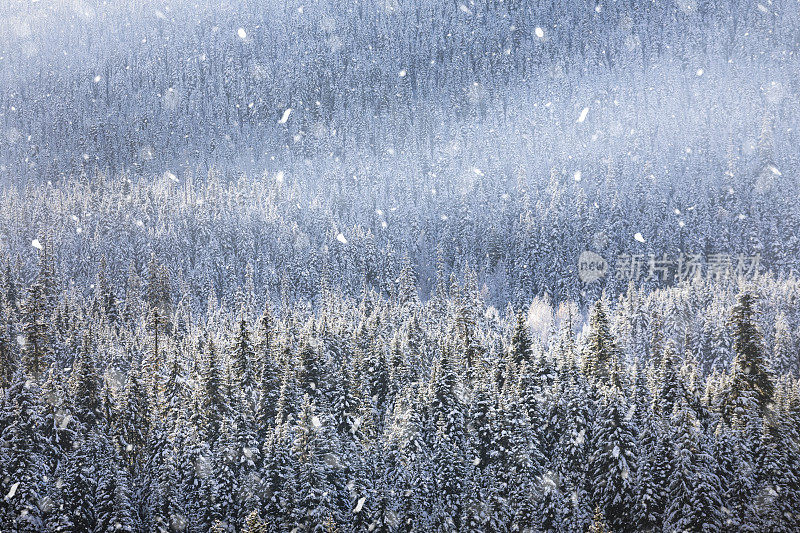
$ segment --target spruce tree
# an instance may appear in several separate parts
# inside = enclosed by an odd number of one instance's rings
[[[612,376],[611,367],[619,362],[619,353],[611,330],[607,312],[603,299],[598,299],[592,309],[589,322],[590,332],[586,341],[585,354],[585,364],[587,375],[604,384],[609,384]]]
[[[597,420],[597,425],[592,434],[592,446],[593,450],[590,463],[594,500],[601,510],[609,526],[615,531],[637,531],[637,485],[638,443],[636,429],[629,413],[630,407],[626,400],[617,389],[610,389],[603,399]]]
[[[4,423],[0,429],[0,457],[4,474],[0,479],[0,492],[4,496],[0,501],[0,523],[10,530],[22,532],[37,532],[42,530],[45,517],[41,509],[40,504],[46,496],[46,487],[44,480],[48,472],[46,466],[47,443],[44,438],[44,423],[38,385],[20,369],[15,374],[11,384],[6,393],[0,400],[0,422]]]
[[[762,335],[756,322],[755,296],[749,292],[742,292],[737,297],[737,303],[733,310],[731,321],[733,331],[735,359],[732,368],[732,393],[733,397],[729,399],[729,406],[735,405],[739,395],[746,391],[752,392],[758,408],[764,413],[772,402],[774,387],[772,376],[768,369]]]

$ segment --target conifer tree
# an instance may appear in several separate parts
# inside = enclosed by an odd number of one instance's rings
[[[674,466],[668,482],[668,503],[665,514],[665,523],[669,524],[669,528],[678,531],[719,531],[724,529],[722,521],[722,502],[720,496],[721,487],[715,472],[716,467],[707,446],[707,440],[702,427],[685,398],[681,398],[674,408],[672,423],[676,436],[675,441]]]
[[[592,434],[592,444],[591,471],[594,500],[601,510],[609,526],[615,531],[637,531],[636,509],[637,485],[638,441],[634,424],[629,414],[631,407],[617,389],[610,389],[603,399],[596,426]]]
[[[613,335],[610,328],[610,324],[604,302],[601,298],[593,306],[590,317],[590,332],[586,342],[585,361],[587,375],[607,385],[611,376],[611,367],[618,363],[619,355]]]
[[[729,399],[729,405],[734,405],[738,397],[745,391],[751,391],[754,395],[757,407],[764,412],[772,401],[774,386],[771,374],[768,370],[762,335],[756,322],[755,297],[751,292],[742,292],[737,297],[737,303],[733,310],[731,321],[733,330],[735,358],[732,367],[732,391],[733,397]]]
[[[0,457],[4,474],[0,480],[0,491],[4,497],[0,502],[0,523],[10,530],[25,532],[42,531],[45,517],[40,507],[40,503],[46,495],[46,486],[43,481],[48,472],[44,469],[47,444],[44,438],[42,411],[39,396],[39,389],[35,382],[27,377],[20,368],[15,374],[11,384],[6,393],[0,400]]]
[[[103,418],[102,409],[101,382],[99,373],[93,355],[93,348],[88,334],[83,337],[81,348],[73,366],[71,378],[71,395],[75,415],[82,424],[90,429],[95,427]]]

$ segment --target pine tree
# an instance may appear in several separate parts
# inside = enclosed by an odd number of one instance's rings
[[[530,367],[532,363],[533,349],[533,344],[524,319],[524,315],[521,312],[516,314],[516,321],[513,332],[510,349],[511,351],[511,360],[513,361],[515,368],[519,368],[523,362],[527,363]]]
[[[71,378],[71,396],[75,415],[82,424],[90,429],[94,428],[103,418],[101,400],[101,379],[93,355],[93,347],[89,336],[85,335],[77,358],[74,363]]]
[[[665,514],[665,523],[669,525],[670,530],[681,531],[720,531],[724,529],[722,521],[722,502],[720,496],[721,486],[715,472],[716,467],[707,447],[707,441],[703,429],[685,398],[681,398],[674,408],[671,425],[675,432],[674,468],[668,482],[668,504]]]
[[[561,481],[562,490],[568,497],[564,511],[564,523],[566,528],[572,530],[586,530],[591,518],[591,505],[587,475],[589,462],[593,411],[584,377],[573,371],[572,380],[568,383],[566,391],[559,398],[562,414],[561,419],[554,431],[560,435],[554,456],[555,467]]]
[[[44,517],[40,505],[46,495],[44,480],[47,473],[45,457],[47,451],[38,386],[24,374],[22,370],[18,370],[0,404],[0,457],[4,474],[0,479],[0,491],[4,497],[0,502],[0,523],[10,530],[22,532],[36,532],[42,530]]]
[[[589,324],[591,329],[586,342],[585,363],[587,375],[600,382],[608,385],[612,376],[611,367],[618,363],[619,355],[613,335],[610,328],[610,324],[604,302],[601,298],[593,305]]]
[[[91,432],[84,438],[77,439],[73,450],[67,454],[58,474],[56,505],[57,510],[53,514],[54,520],[52,530],[56,533],[66,533],[76,531],[94,531],[97,526],[96,505],[95,499],[96,487],[96,479],[94,475],[95,447],[95,435]]]
[[[23,319],[24,343],[22,347],[22,361],[28,374],[35,379],[40,379],[53,359],[53,343],[51,323],[50,319],[52,312],[46,288],[41,279],[30,287],[30,291],[23,310]]]
[[[215,343],[209,336],[206,342],[206,346],[201,355],[199,385],[197,394],[195,415],[196,417],[201,439],[213,444],[219,436],[222,423],[229,410],[227,388],[220,364]]]
[[[294,508],[292,512],[294,524],[303,531],[322,531],[327,518],[333,511],[331,488],[328,482],[326,473],[320,454],[320,442],[319,431],[321,424],[317,415],[315,407],[308,395],[306,394],[296,423],[293,428],[294,440],[292,445],[294,461],[296,462],[296,496]]]
[[[657,388],[654,399],[656,409],[660,416],[664,417],[668,417],[672,415],[673,408],[681,393],[678,377],[678,372],[680,365],[676,351],[675,344],[670,341],[665,344],[657,372]]]
[[[3,304],[2,295],[0,291],[0,392],[8,388],[10,385],[19,363],[14,347],[11,330],[11,310]]]
[[[237,333],[235,339],[232,354],[232,371],[234,376],[236,389],[242,397],[249,400],[251,391],[253,390],[256,379],[255,368],[255,354],[247,324],[244,314],[242,313],[240,319]]]
[[[147,296],[148,327],[152,334],[151,354],[154,361],[159,361],[162,340],[162,334],[166,333],[172,309],[172,304],[169,283],[169,274],[166,266],[160,264],[153,255],[148,265]]]
[[[637,531],[637,518],[636,513],[638,446],[637,436],[634,424],[629,413],[630,407],[620,392],[615,389],[610,389],[603,399],[598,418],[598,424],[593,433],[593,452],[590,462],[594,499],[613,531]]]
[[[313,399],[317,399],[320,397],[322,384],[322,371],[318,353],[306,339],[301,348],[299,355],[299,365],[297,377],[298,384],[302,393],[307,394]]]
[[[141,377],[141,370],[138,365],[134,364],[129,372],[122,397],[119,418],[121,425],[121,443],[124,457],[133,479],[138,475],[145,459],[150,431],[151,419],[151,411],[149,395]]]
[[[764,413],[772,401],[774,386],[772,378],[768,370],[762,336],[755,319],[755,296],[748,292],[743,292],[737,296],[737,303],[733,310],[731,322],[733,330],[735,359],[732,368],[732,391],[733,397],[729,399],[729,406],[736,405],[737,397],[745,391],[752,391],[755,395],[755,402]]]
[[[96,477],[97,481],[96,494],[97,531],[118,531],[122,533],[132,533],[137,530],[134,520],[131,499],[130,480],[122,461],[121,455],[117,446],[108,439],[98,435],[98,451]]]

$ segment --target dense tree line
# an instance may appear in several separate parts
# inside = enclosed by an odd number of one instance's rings
[[[797,48],[800,20],[793,0],[771,2],[690,0],[671,2],[571,2],[568,7],[548,0],[485,0],[458,2],[387,0],[360,2],[354,6],[334,0],[271,3],[239,0],[215,7],[162,1],[49,3],[12,0],[0,7],[0,174],[5,182],[56,181],[82,174],[131,172],[145,175],[192,172],[204,179],[212,166],[229,173],[287,170],[323,188],[329,184],[311,169],[343,168],[339,181],[381,167],[418,184],[446,191],[448,183],[473,168],[514,181],[519,167],[545,187],[552,167],[571,175],[579,169],[588,182],[611,161],[631,169],[622,176],[736,187],[743,170],[726,166],[726,154],[750,158],[763,132],[775,140],[774,163],[782,173],[796,167],[798,124]],[[287,121],[279,121],[286,109],[293,110]]]
[[[759,279],[758,292],[733,283],[698,281],[656,291],[630,290],[616,298],[601,296],[584,315],[573,302],[553,306],[543,299],[501,312],[485,303],[474,278],[441,280],[429,301],[421,302],[413,282],[388,299],[370,290],[354,301],[324,286],[318,308],[256,304],[248,293],[234,306],[220,306],[211,291],[206,311],[197,315],[184,299],[172,298],[168,270],[154,259],[124,294],[101,273],[88,297],[58,277],[45,247],[36,281],[25,287],[10,272],[2,280],[0,355],[0,466],[0,525],[13,531],[655,531],[795,531],[799,526],[800,385],[797,375],[796,310],[781,310],[797,299],[797,279]],[[765,328],[763,318],[773,316],[775,327]]]
[[[206,5],[166,0],[38,2],[0,2],[0,530],[25,532],[506,531],[800,531],[800,240],[797,194],[800,14],[794,1],[556,2],[545,0],[232,1]],[[607,275],[591,283],[578,276],[578,257],[589,250],[609,262]],[[697,270],[685,280],[675,263],[692,257]]]
[[[366,289],[389,299],[401,290],[400,278],[413,273],[423,301],[432,295],[438,278],[476,276],[478,286],[487,288],[486,302],[497,307],[526,305],[534,295],[549,294],[556,301],[571,299],[585,306],[605,290],[614,295],[628,289],[623,256],[640,258],[638,282],[648,289],[674,285],[678,258],[697,255],[702,267],[697,273],[703,278],[734,276],[741,256],[749,266],[758,257],[757,272],[779,275],[798,272],[800,218],[789,177],[770,174],[782,186],[766,193],[744,186],[734,195],[726,188],[690,189],[671,184],[628,186],[613,167],[607,168],[603,184],[593,190],[557,172],[546,187],[536,187],[531,178],[523,175],[513,182],[487,177],[473,184],[467,193],[437,190],[435,195],[376,170],[376,182],[358,181],[339,190],[316,190],[300,176],[243,176],[230,183],[214,173],[208,180],[162,177],[100,176],[58,184],[32,184],[22,189],[12,187],[0,190],[0,248],[7,257],[4,262],[21,282],[29,282],[37,276],[39,250],[30,245],[34,239],[47,246],[63,278],[85,293],[100,275],[100,261],[86,261],[87,257],[105,258],[102,275],[120,295],[142,278],[151,254],[170,271],[172,298],[187,297],[194,310],[202,313],[210,291],[228,307],[237,303],[238,293],[252,293],[278,302],[319,303],[323,283],[355,299]],[[578,274],[578,259],[585,249],[600,253],[611,266],[607,276],[592,284],[583,284]],[[661,279],[647,280],[650,260],[667,256],[674,264]],[[726,271],[712,275],[710,262],[720,254],[731,259]],[[383,180],[395,181],[388,191]]]

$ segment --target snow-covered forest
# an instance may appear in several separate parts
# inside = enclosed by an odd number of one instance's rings
[[[795,0],[710,1],[342,0],[192,2],[161,0],[6,0],[0,3],[0,532],[587,532],[800,531],[800,216],[800,4]],[[606,271],[587,279],[584,262],[605,261]]]

